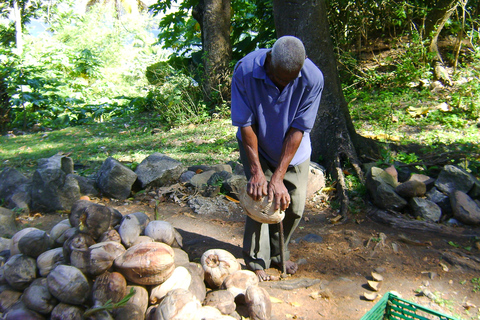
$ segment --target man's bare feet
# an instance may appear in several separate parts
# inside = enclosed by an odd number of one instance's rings
[[[267,281],[274,281],[278,280],[278,278],[274,276],[269,275],[264,271],[266,270],[255,270],[254,272],[258,277],[260,282]]]
[[[285,269],[286,273],[291,275],[295,274],[298,270],[298,266],[295,262],[288,260],[289,261],[285,261]],[[274,266],[282,271],[282,267],[281,263],[275,263],[271,262]]]

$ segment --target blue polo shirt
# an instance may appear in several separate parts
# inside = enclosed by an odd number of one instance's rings
[[[233,125],[238,127],[237,136],[241,141],[240,127],[254,126],[257,132],[259,153],[273,165],[278,166],[280,158],[284,139],[288,130],[292,127],[303,131],[303,138],[299,147],[290,164],[292,167],[309,159],[311,152],[310,132],[313,127],[320,101],[324,83],[323,74],[310,59],[306,59],[303,67],[297,78],[289,83],[281,92],[270,79],[267,75],[264,66],[266,55],[269,49],[260,49],[249,54],[237,63],[232,79],[231,94],[231,117]]]

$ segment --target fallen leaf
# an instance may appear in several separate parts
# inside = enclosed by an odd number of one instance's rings
[[[290,302],[290,306],[291,305],[294,307],[299,307],[302,305],[300,303],[293,301],[295,302]]]
[[[283,301],[277,298],[270,296],[270,301],[273,303],[283,303]]]
[[[233,198],[227,195],[225,195],[225,198],[230,201],[236,203],[240,203],[240,201]]]
[[[441,262],[439,262],[439,265],[442,267],[443,271],[448,272],[449,270],[448,266],[445,264]]]

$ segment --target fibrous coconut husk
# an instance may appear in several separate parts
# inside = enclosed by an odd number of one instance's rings
[[[48,288],[52,295],[62,302],[75,305],[80,305],[85,302],[90,292],[90,287],[87,279],[79,269],[72,266],[63,265],[59,265],[48,274],[47,279]]]
[[[231,253],[225,250],[221,249],[210,249],[203,253],[201,260],[201,264],[205,272],[205,280],[209,286],[213,289],[218,289],[228,275],[233,273],[241,269],[240,263],[236,259]]]
[[[270,297],[268,293],[264,288],[256,286],[251,286],[247,288],[245,295],[245,301],[247,305],[249,314],[251,320],[271,320],[271,311],[272,307]]]
[[[41,314],[49,314],[58,303],[58,300],[52,296],[48,289],[47,282],[47,278],[40,278],[33,281],[30,286],[25,289],[22,296],[22,301],[28,308]]]
[[[247,215],[254,220],[261,223],[274,224],[278,223],[284,219],[285,212],[279,209],[275,211],[275,202],[268,202],[268,197],[264,197],[258,201],[255,200],[246,193],[246,188],[240,189],[239,199],[241,207],[242,207]]]

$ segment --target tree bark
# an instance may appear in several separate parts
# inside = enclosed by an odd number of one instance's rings
[[[202,38],[203,55],[202,59],[204,66],[205,74],[203,86],[207,100],[214,102],[228,101],[230,98],[230,80],[231,72],[229,66],[231,60],[232,50],[230,39],[230,22],[231,18],[230,5],[230,0],[200,0],[198,4],[192,12],[194,18],[200,23]]]
[[[274,0],[274,18],[278,37],[285,35],[294,35],[303,41],[308,57],[320,68],[324,75],[325,84],[315,124],[311,133],[312,147],[312,160],[323,164],[333,179],[337,180],[337,192],[341,206],[340,213],[346,219],[349,204],[342,166],[345,161],[349,161],[353,166],[360,180],[364,181],[359,155],[366,154],[370,155],[377,154],[378,147],[373,140],[366,139],[357,134],[353,125],[349,112],[347,103],[343,94],[328,23],[326,1],[322,0],[310,1],[294,0],[288,1]]]

